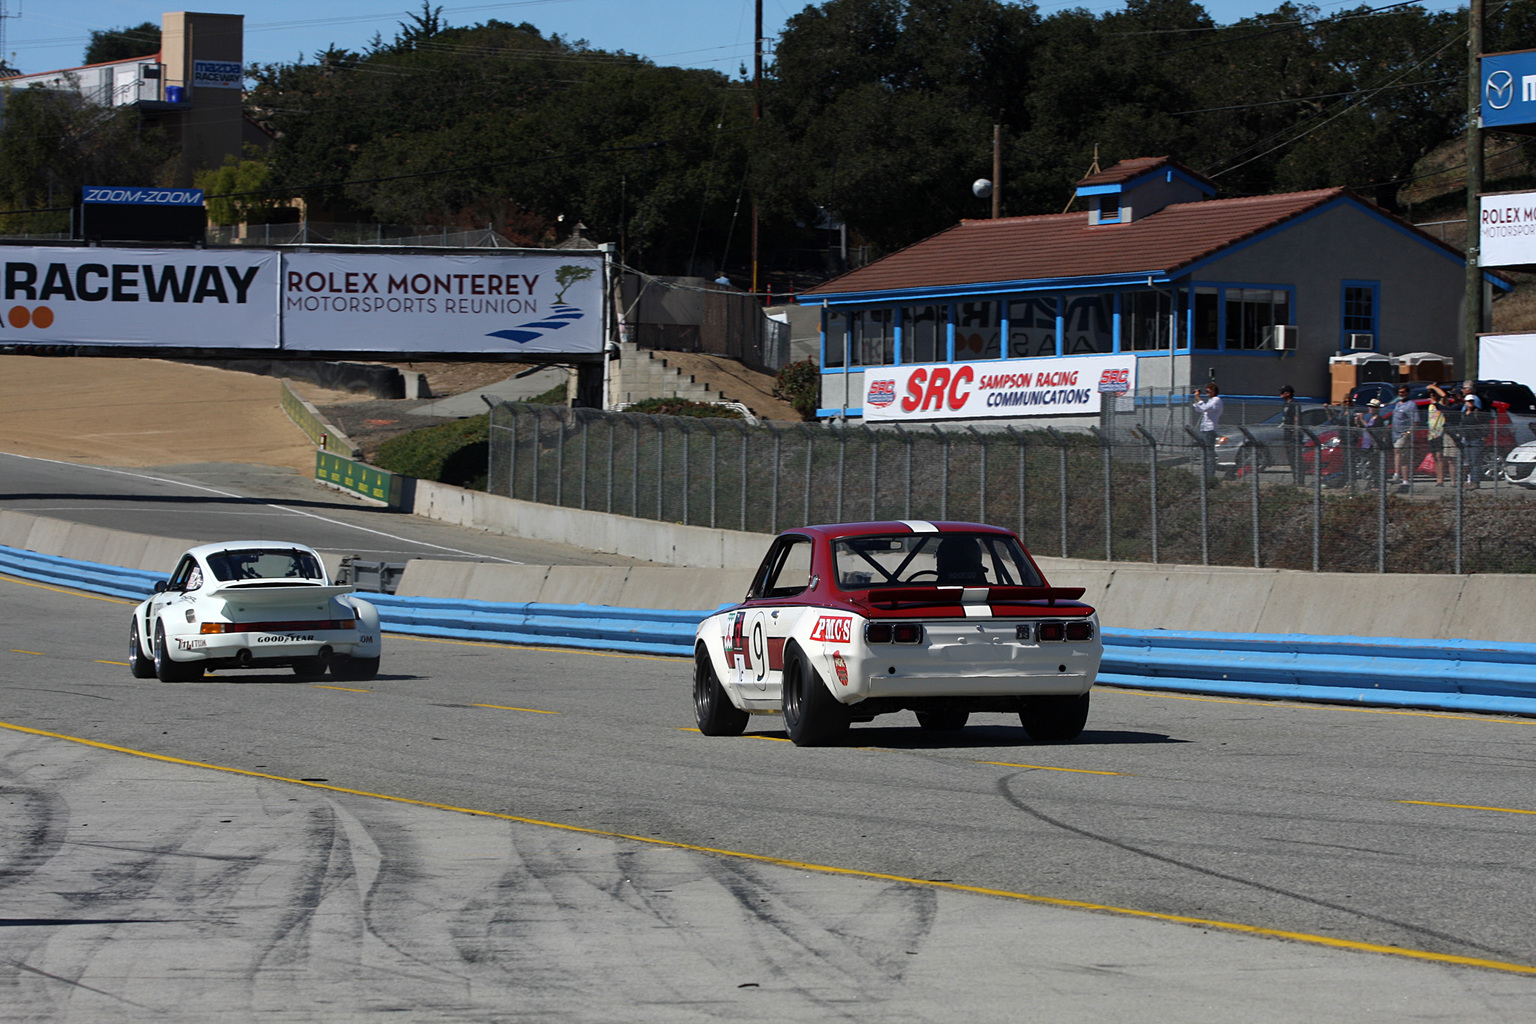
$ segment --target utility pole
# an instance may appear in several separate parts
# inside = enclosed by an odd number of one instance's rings
[[[1002,124],[994,124],[993,151],[992,196],[992,218],[997,220],[1000,216],[1001,186],[1001,142]]]
[[[1484,175],[1483,142],[1481,124],[1482,79],[1480,62],[1483,39],[1483,0],[1469,0],[1468,80],[1466,150],[1466,247],[1465,319],[1462,357],[1464,378],[1477,379],[1479,367],[1478,336],[1483,326],[1483,284],[1480,263],[1480,196]]]
[[[763,40],[763,0],[756,0],[755,8],[753,106],[753,116],[754,126],[761,119],[762,46]],[[751,292],[755,298],[759,291],[759,226],[758,207],[754,193],[751,206]]]

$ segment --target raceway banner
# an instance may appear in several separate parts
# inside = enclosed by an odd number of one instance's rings
[[[282,276],[283,349],[308,351],[381,351],[465,353],[601,353],[603,346],[603,258],[601,254],[527,250],[466,255],[431,255],[311,252],[285,255]]]
[[[275,349],[278,343],[278,253],[270,251],[238,251],[93,248],[7,247],[0,250],[4,265],[0,344],[64,344]]]
[[[1084,414],[1098,414],[1103,395],[1133,394],[1136,386],[1136,356],[1121,354],[955,363],[935,365],[866,368],[863,415],[866,420],[918,420]]]

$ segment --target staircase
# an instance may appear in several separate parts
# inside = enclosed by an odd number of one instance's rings
[[[727,400],[722,393],[669,365],[666,360],[632,343],[624,342],[619,344],[620,358],[610,365],[610,396],[613,404],[623,406],[651,398],[675,398],[701,402],[722,402]]]

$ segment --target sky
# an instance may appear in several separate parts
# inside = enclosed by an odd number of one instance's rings
[[[140,0],[0,0],[4,43],[0,53],[23,74],[79,66],[92,29],[126,28],[148,21],[158,24],[164,10],[188,10],[245,15],[245,55],[247,63],[293,62],[334,44],[347,49],[363,49],[376,33],[390,40],[409,11],[420,11],[420,0],[232,0],[194,0],[190,4],[144,2]],[[513,23],[530,22],[546,36],[557,34],[569,40],[585,40],[594,48],[642,55],[659,65],[710,68],[732,76],[753,65],[754,0],[514,0],[500,3],[435,0],[448,24],[458,26],[494,19]],[[1218,23],[1227,24],[1279,6],[1280,0],[1210,0],[1203,5]],[[763,0],[765,38],[775,40],[789,17],[808,6],[804,0]],[[1076,6],[1101,14],[1124,6],[1111,0],[1039,0],[1042,15]],[[1361,2],[1317,2],[1322,14],[1359,7]],[[1429,0],[1421,5],[1436,10],[1462,7],[1465,0]],[[1385,7],[1391,0],[1371,0],[1369,7]]]

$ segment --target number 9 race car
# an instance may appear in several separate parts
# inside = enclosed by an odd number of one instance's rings
[[[371,603],[353,595],[353,586],[331,584],[318,554],[304,545],[263,541],[240,541],[201,545],[184,553],[169,581],[156,582],[153,595],[134,609],[129,640],[129,665],[134,678],[157,677],[164,682],[200,679],[206,669],[288,667],[302,679],[322,678],[328,668],[338,680],[367,680],[376,676],[382,654],[378,612]]]
[[[774,540],[743,603],[705,618],[695,633],[694,703],[699,730],[708,736],[740,735],[750,714],[782,714],[788,736],[796,745],[822,745],[840,740],[852,722],[870,721],[877,715],[911,709],[924,730],[961,729],[972,712],[1016,712],[1031,739],[1063,743],[1081,734],[1103,651],[1096,611],[1079,601],[1084,589],[1051,587],[1013,532],[974,523],[900,521],[812,526],[786,531]]]

